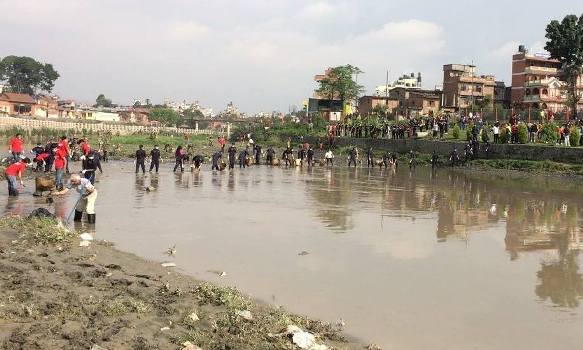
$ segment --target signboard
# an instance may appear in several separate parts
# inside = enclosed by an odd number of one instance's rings
[[[322,99],[318,99],[310,98],[308,105],[308,113],[323,112],[339,112],[339,113],[343,111],[343,105],[342,101],[338,100]]]

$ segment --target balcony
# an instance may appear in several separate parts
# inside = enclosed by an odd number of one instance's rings
[[[540,67],[534,66],[530,66],[532,67],[527,67],[525,70],[525,74],[541,74],[554,75],[558,74],[558,69],[556,68]]]
[[[550,80],[548,79],[544,79],[542,80],[538,80],[528,81],[525,83],[525,87],[548,87]]]

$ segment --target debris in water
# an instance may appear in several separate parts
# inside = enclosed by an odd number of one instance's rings
[[[172,262],[165,262],[160,265],[163,267],[168,268],[172,267],[176,267],[176,264]]]
[[[367,350],[381,350],[383,349],[379,346],[375,344],[371,344],[366,347]]]
[[[305,256],[311,254],[307,251],[303,251],[297,254],[300,256]]]
[[[346,325],[345,321],[344,321],[341,317],[337,323],[337,326],[341,328],[344,328]]]
[[[176,245],[171,246],[173,247],[167,248],[167,249],[165,253],[166,255],[171,256],[175,256],[176,252]]]
[[[151,192],[156,190],[156,188],[152,186],[149,186],[144,189],[148,192]]]
[[[253,320],[253,317],[250,311],[248,310],[239,310],[241,311],[236,311],[236,314],[241,317],[248,321]]]
[[[219,276],[220,277],[228,276],[227,275],[227,273],[223,271],[215,270],[207,270],[207,272],[215,274]]]

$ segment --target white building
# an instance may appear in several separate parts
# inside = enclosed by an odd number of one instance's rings
[[[401,87],[411,89],[422,89],[422,80],[421,73],[418,73],[417,78],[413,72],[409,74],[405,74],[395,81],[386,85],[382,85],[378,86],[375,90],[375,95],[380,97],[389,96],[391,90],[395,88],[399,88]]]

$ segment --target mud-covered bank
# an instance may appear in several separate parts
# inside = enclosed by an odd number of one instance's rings
[[[346,340],[341,333],[341,325],[332,325],[289,314],[282,309],[257,302],[235,290],[197,281],[176,271],[117,250],[105,242],[92,241],[88,247],[80,247],[78,234],[55,225],[55,221],[34,219],[4,218],[0,221],[0,343],[2,349],[89,349],[96,345],[106,349],[182,349],[191,344],[204,349],[297,349],[293,342],[293,336],[284,334],[287,326],[294,325],[314,335],[319,349],[331,348],[338,349],[363,349],[361,345]]]

